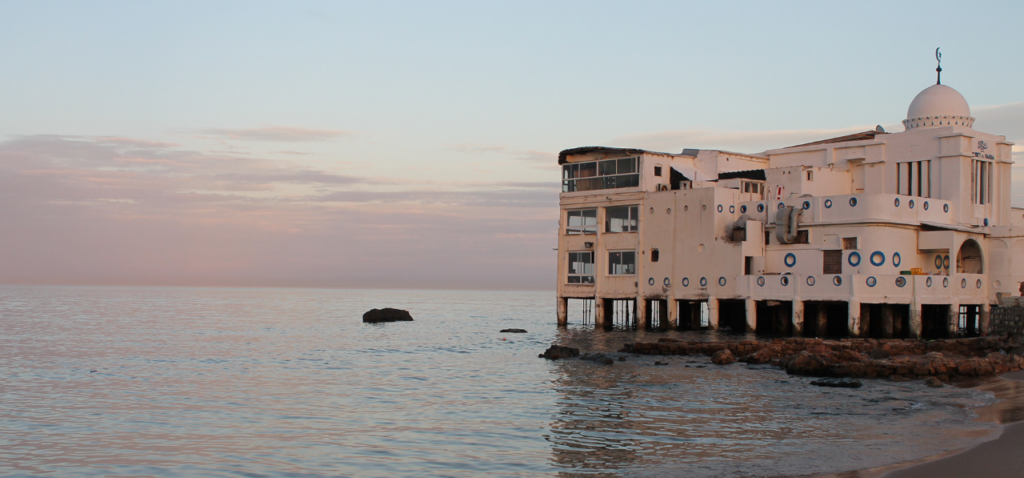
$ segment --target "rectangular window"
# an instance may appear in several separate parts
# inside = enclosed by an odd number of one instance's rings
[[[593,252],[569,252],[568,257],[568,275],[567,282],[571,284],[594,284],[594,269]]]
[[[798,232],[794,244],[809,244],[809,234],[808,230],[798,230]]]
[[[660,257],[660,253],[658,249],[652,249],[651,252],[651,262],[658,262]]]
[[[858,237],[852,237],[850,238],[842,238],[842,246],[843,250],[858,250]]]
[[[771,245],[770,244],[771,231],[764,231],[764,242],[765,246]]]
[[[635,251],[617,251],[615,252],[609,252],[609,264],[608,275],[635,275],[635,262],[636,256]]]
[[[638,229],[638,206],[620,206],[606,208],[606,232],[610,233],[629,232],[636,232]]]
[[[656,176],[660,177],[662,174],[662,167],[660,166],[655,166],[654,169],[654,176]]]
[[[972,172],[971,176],[972,184],[972,202],[975,204],[987,204],[991,202],[992,193],[991,192],[991,184],[992,162],[974,160],[972,163]]]
[[[825,250],[823,253],[823,274],[842,274],[842,250]]]
[[[563,165],[563,192],[568,192],[622,188],[639,186],[638,162],[639,157],[627,158],[580,163],[567,164]]]
[[[931,188],[930,173],[931,175],[930,161],[918,161],[912,162],[897,163],[896,176],[897,194],[924,197],[931,197]]]
[[[566,235],[589,234],[597,234],[597,209],[584,209],[582,210],[573,210],[567,211],[567,222]]]

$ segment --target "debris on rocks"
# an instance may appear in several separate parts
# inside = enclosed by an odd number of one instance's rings
[[[570,347],[552,344],[543,354],[538,355],[539,358],[545,358],[551,360],[557,360],[563,358],[569,358],[576,357],[580,355],[579,349]]]
[[[408,311],[400,309],[388,308],[381,309],[373,309],[363,314],[363,323],[393,322],[402,321],[413,321],[413,319]]]

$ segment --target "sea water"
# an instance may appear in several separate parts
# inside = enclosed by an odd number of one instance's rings
[[[820,388],[771,366],[712,365],[706,357],[632,356],[609,366],[573,359],[547,361],[537,355],[554,342],[593,352],[616,352],[624,343],[670,337],[698,340],[724,339],[722,334],[689,332],[599,331],[583,324],[556,327],[554,292],[381,291],[377,290],[32,287],[0,286],[0,474],[63,476],[575,476],[787,476],[859,469],[923,457],[976,443],[998,433],[994,425],[975,422],[972,408],[994,402],[991,393],[951,387],[930,390],[919,381],[899,383],[867,379],[862,389]],[[409,309],[415,322],[362,324],[361,313],[382,306]],[[504,328],[526,328],[527,334],[501,334]]]

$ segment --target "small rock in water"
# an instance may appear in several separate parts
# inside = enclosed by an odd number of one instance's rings
[[[620,362],[623,362],[627,360],[626,356],[620,356],[619,359]]]
[[[586,353],[580,356],[580,360],[585,360],[603,364],[608,365],[612,365],[615,361],[610,357],[606,356],[605,354],[599,353]]]
[[[858,388],[862,387],[862,383],[859,380],[846,378],[823,378],[810,382],[811,385],[826,387],[851,388]]]
[[[509,329],[504,329],[499,332],[500,333],[526,333],[528,332],[524,329],[511,328]]]
[[[95,373],[98,371],[96,370],[90,370],[90,373]]]
[[[544,353],[537,356],[540,358],[545,358],[551,360],[555,360],[563,358],[568,358],[580,356],[579,349],[575,348],[558,345],[551,345]]]
[[[929,377],[924,381],[925,385],[926,385],[933,388],[939,388],[943,387],[943,383],[938,378],[934,377]]]
[[[771,362],[773,358],[771,350],[764,348],[752,354],[740,358],[737,360],[751,364],[763,364]]]
[[[388,308],[381,309],[373,309],[363,314],[363,322],[366,323],[392,322],[401,321],[413,321],[413,319],[408,311],[400,309]]]
[[[712,357],[712,362],[719,365],[727,365],[736,362],[736,358],[729,349],[724,349],[715,353]]]
[[[669,363],[659,362],[661,361],[656,361],[654,364],[654,365],[659,366],[667,366],[668,364]]]

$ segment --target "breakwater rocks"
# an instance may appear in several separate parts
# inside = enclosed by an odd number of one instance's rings
[[[1021,369],[1024,365],[1018,353],[1022,351],[1018,342],[1007,339],[991,337],[928,341],[909,339],[853,339],[829,340],[810,338],[791,338],[766,341],[748,340],[714,342],[686,341],[664,338],[655,343],[642,343],[626,344],[620,352],[650,355],[703,355],[715,357],[714,363],[731,364],[730,356],[735,356],[737,361],[753,364],[771,363],[784,369],[790,374],[829,377],[890,377],[896,380],[934,377],[946,381],[960,377],[985,376]]]
[[[557,360],[563,358],[569,358],[576,357],[580,355],[579,349],[576,348],[558,345],[552,345],[543,353],[538,355],[539,358],[545,358],[551,360]]]
[[[373,309],[363,314],[363,322],[366,323],[392,322],[403,321],[413,321],[413,319],[408,311],[400,309],[390,308],[385,308],[381,309]]]

